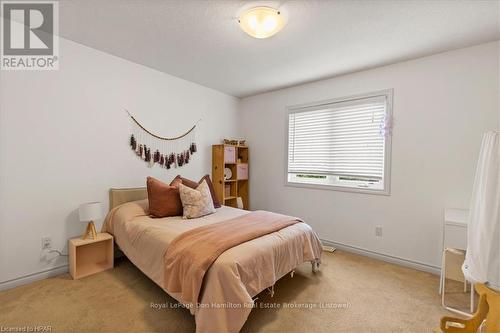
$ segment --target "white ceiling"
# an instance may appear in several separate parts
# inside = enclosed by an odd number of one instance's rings
[[[135,0],[61,0],[60,5],[60,36],[187,80],[239,97],[245,96],[431,54],[500,39],[500,1],[495,1],[407,0],[351,1],[267,1]],[[236,20],[237,13],[244,8],[264,3],[277,5],[287,18],[287,23],[283,30],[269,39],[259,40],[250,37],[240,30]]]

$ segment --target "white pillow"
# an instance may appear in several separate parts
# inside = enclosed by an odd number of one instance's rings
[[[180,196],[183,208],[183,217],[189,219],[196,218],[210,214],[214,213],[216,211],[214,207],[212,198],[210,190],[206,181],[204,179],[201,184],[195,189],[189,187],[179,183],[179,188]]]

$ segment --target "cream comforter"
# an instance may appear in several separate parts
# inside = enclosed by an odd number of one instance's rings
[[[238,332],[243,326],[253,306],[252,298],[264,289],[273,285],[280,278],[305,261],[319,260],[321,255],[321,244],[317,236],[306,223],[298,223],[275,232],[238,245],[222,253],[210,268],[205,276],[200,299],[200,306],[189,308],[195,317],[197,333],[212,332]],[[164,256],[169,245],[175,238],[184,232],[205,225],[225,221],[249,213],[246,211],[223,206],[215,213],[198,219],[188,220],[177,217],[157,219],[150,218],[147,214],[148,207],[147,200],[130,202],[117,207],[108,214],[103,229],[114,235],[116,243],[129,259],[144,273],[166,291],[164,284]],[[175,299],[184,304],[180,294],[170,293]]]

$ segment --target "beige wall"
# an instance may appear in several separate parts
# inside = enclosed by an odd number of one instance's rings
[[[195,178],[211,171],[211,144],[220,142],[221,137],[235,135],[238,100],[233,97],[66,40],[60,39],[60,71],[34,72],[1,72],[0,130],[0,289],[5,281],[61,266],[65,268],[66,258],[58,258],[53,254],[47,255],[41,251],[41,237],[52,236],[53,248],[66,250],[68,238],[82,233],[86,224],[78,222],[77,209],[80,203],[91,201],[102,201],[107,208],[108,201],[107,190],[111,187],[127,187],[144,186],[146,176],[151,175],[168,181],[178,173]],[[131,152],[128,145],[130,126],[124,108],[131,111],[153,132],[174,136],[190,128],[198,119],[203,118],[197,131],[198,151],[189,164],[179,169],[168,170],[155,167],[150,169]]]
[[[241,131],[251,147],[251,209],[263,209],[281,212],[302,217],[317,231],[321,238],[362,249],[421,263],[432,270],[440,264],[443,212],[446,207],[468,207],[477,157],[483,131],[498,128],[499,116],[499,43],[489,43],[330,79],[246,98],[241,101]],[[394,88],[394,131],[392,143],[392,191],[390,196],[384,196],[284,186],[285,158],[285,110],[286,106],[370,92]],[[378,225],[383,226],[383,238],[375,237],[374,228]]]

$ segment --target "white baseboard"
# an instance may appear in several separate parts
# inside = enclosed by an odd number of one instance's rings
[[[369,257],[383,261],[418,270],[428,272],[433,274],[440,275],[441,269],[439,266],[436,266],[407,259],[394,256],[380,253],[373,251],[361,248],[327,240],[321,239],[322,243],[327,246],[331,246],[347,252],[350,252]]]
[[[36,281],[44,279],[58,275],[63,274],[68,272],[68,263],[63,265],[57,266],[49,269],[15,278],[1,282],[0,283],[0,291],[9,289],[26,284]]]
[[[347,252],[351,252],[387,262],[427,272],[438,275],[440,274],[440,267],[402,258],[394,256],[383,254],[373,251],[332,241],[321,239],[322,243],[326,246],[334,247]],[[42,271],[30,274],[9,280],[0,282],[0,291],[9,289],[26,284],[39,280],[66,273],[68,272],[68,264],[62,265]]]

